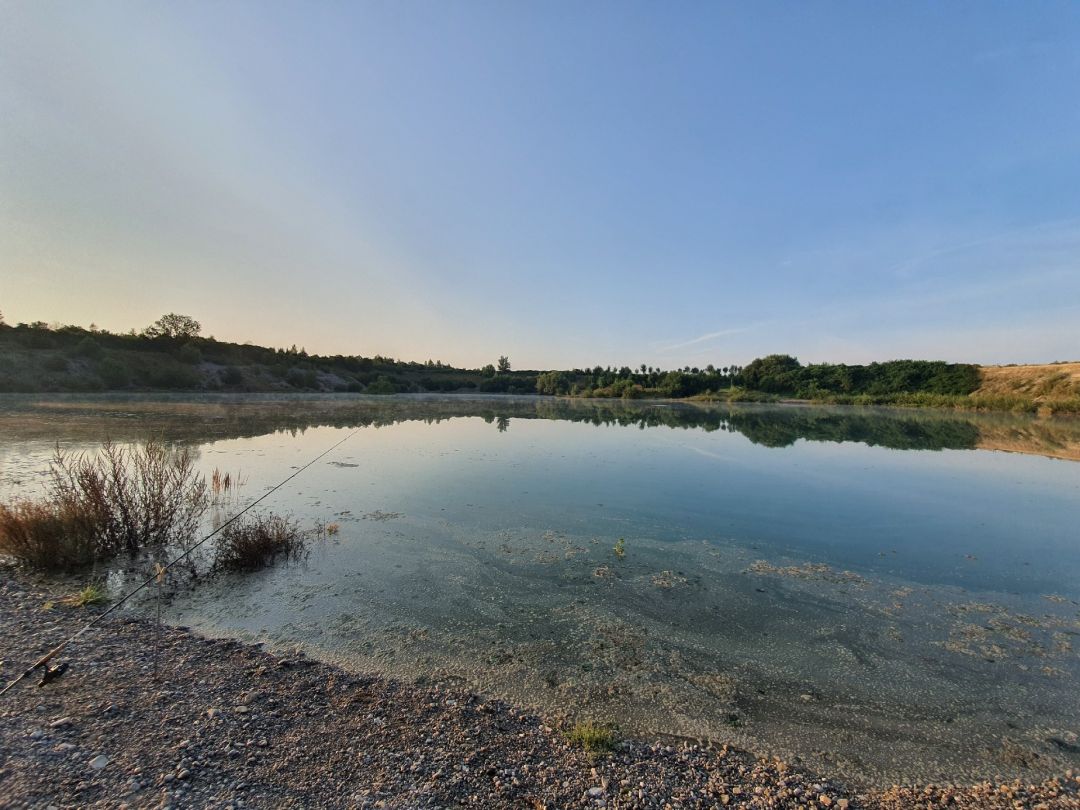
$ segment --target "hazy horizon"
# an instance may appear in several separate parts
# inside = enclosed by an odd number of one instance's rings
[[[310,353],[376,355],[478,368],[505,353],[516,368],[730,365],[779,351],[812,363],[921,358],[993,364],[1077,359],[1080,306],[1080,105],[1080,7],[1072,4],[682,4],[311,4],[234,2],[223,4],[1,2],[0,18],[0,311],[8,322],[45,320],[125,331],[144,327],[166,312],[190,314],[218,339],[278,346],[303,345]]]

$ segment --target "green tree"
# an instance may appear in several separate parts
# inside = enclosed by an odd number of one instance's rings
[[[509,360],[507,356],[503,355],[498,358],[497,369],[499,373],[508,373],[511,369],[511,365]]]
[[[173,339],[197,337],[201,331],[201,324],[189,316],[170,313],[161,317],[153,324],[146,328],[144,335],[152,338],[163,337]]]

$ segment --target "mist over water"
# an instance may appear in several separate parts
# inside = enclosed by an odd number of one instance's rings
[[[124,443],[156,435],[197,448],[201,469],[237,472],[245,483],[216,519],[261,493],[357,427],[359,433],[266,502],[268,509],[341,526],[303,562],[243,577],[215,577],[170,603],[169,619],[204,631],[303,649],[354,669],[461,684],[557,715],[597,717],[630,733],[680,735],[726,741],[866,782],[959,779],[1052,772],[1080,762],[1080,546],[1075,527],[1080,508],[1080,425],[1074,421],[856,409],[565,401],[537,398],[151,398],[41,399],[12,397],[0,402],[0,495],[32,494],[40,485],[54,445],[91,449],[107,436]]]

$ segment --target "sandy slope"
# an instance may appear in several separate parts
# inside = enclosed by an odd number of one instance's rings
[[[1080,396],[1080,362],[1054,364],[1003,366],[986,366],[980,367],[982,382],[975,395],[1022,395],[1032,397],[1038,400],[1054,400]]]

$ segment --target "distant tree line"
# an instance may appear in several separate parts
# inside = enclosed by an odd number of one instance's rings
[[[884,395],[919,393],[967,395],[979,386],[978,366],[934,361],[901,360],[865,365],[821,364],[801,365],[797,359],[788,355],[770,355],[755,360],[746,366],[708,366],[703,369],[686,367],[680,370],[661,370],[644,365],[636,369],[613,367],[544,372],[537,377],[537,389],[540,393],[591,397],[643,398],[648,397],[680,398],[723,394],[734,389],[802,399],[819,399],[831,396]]]
[[[329,391],[377,394],[466,391],[629,399],[698,397],[705,399],[884,397],[906,394],[968,395],[979,386],[979,369],[973,365],[928,361],[902,360],[864,365],[824,364],[803,365],[791,355],[769,355],[747,364],[663,369],[648,365],[543,371],[514,371],[506,354],[480,369],[456,368],[438,361],[407,362],[377,355],[309,355],[303,347],[273,348],[222,341],[202,336],[201,324],[190,316],[168,313],[140,332],[114,333],[102,329],[38,322],[9,325],[0,320],[0,391],[190,390],[195,391]]]
[[[472,391],[499,393],[536,393],[536,372],[513,372],[506,356],[483,369],[461,369],[439,361],[402,361],[379,355],[311,355],[302,347],[274,348],[223,341],[203,336],[200,323],[189,316],[169,313],[141,331],[115,333],[100,328],[38,322],[9,325],[0,316],[0,391],[24,392],[130,390],[365,392],[375,394]]]

